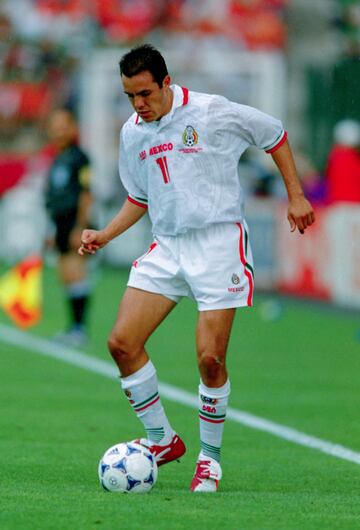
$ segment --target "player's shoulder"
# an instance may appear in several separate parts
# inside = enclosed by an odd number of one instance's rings
[[[226,100],[227,99],[220,95],[200,92],[189,90],[188,102],[191,107],[195,106],[203,107],[207,107],[214,103],[218,102],[220,104],[222,100]]]
[[[214,118],[216,116],[223,116],[235,113],[247,113],[246,106],[232,101],[220,94],[212,94],[193,91],[189,91],[189,98],[190,108],[195,110],[197,109],[201,110]]]

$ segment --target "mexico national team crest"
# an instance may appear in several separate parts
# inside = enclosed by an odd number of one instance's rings
[[[234,285],[238,285],[240,283],[240,279],[238,275],[234,273],[231,278],[232,282]]]
[[[182,136],[183,144],[187,147],[191,147],[195,146],[198,142],[198,135],[194,128],[192,126],[188,125],[189,126],[186,126],[185,130]]]

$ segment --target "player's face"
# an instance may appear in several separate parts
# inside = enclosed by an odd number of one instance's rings
[[[140,117],[146,122],[150,122],[158,120],[171,110],[173,96],[170,87],[170,76],[166,76],[163,82],[163,86],[159,87],[158,83],[154,79],[152,75],[149,71],[144,71],[131,77],[122,76],[122,81],[125,94],[127,95],[131,104]]]
[[[77,128],[72,116],[68,113],[62,110],[58,110],[53,113],[50,119],[49,126],[48,130],[50,138],[56,146],[60,149],[64,149],[74,142],[77,134]]]

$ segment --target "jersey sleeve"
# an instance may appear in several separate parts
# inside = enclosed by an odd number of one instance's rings
[[[148,204],[147,195],[136,180],[134,173],[131,169],[126,150],[124,138],[124,128],[120,135],[120,142],[119,165],[119,173],[121,181],[123,185],[128,193],[128,200],[132,203],[144,208],[147,208]]]
[[[222,127],[250,146],[255,146],[269,153],[275,152],[287,139],[287,134],[281,121],[259,110],[252,107],[232,102],[222,97],[220,101],[216,101],[215,106],[215,115],[217,115]]]

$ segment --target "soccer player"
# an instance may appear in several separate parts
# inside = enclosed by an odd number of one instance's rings
[[[87,277],[86,262],[76,253],[80,243],[82,230],[89,225],[92,198],[90,190],[90,167],[89,158],[79,146],[77,141],[78,133],[76,119],[68,109],[57,109],[51,114],[49,122],[49,135],[57,153],[49,170],[46,193],[46,205],[55,227],[55,246],[58,253],[58,273],[67,298],[69,314],[69,329],[65,332],[57,335],[56,339],[69,345],[78,346],[83,346],[87,339],[85,321],[90,292],[90,285]]]
[[[239,177],[239,159],[248,146],[254,145],[272,155],[282,175],[289,197],[288,217],[292,231],[299,230],[302,234],[314,221],[314,213],[300,186],[286,134],[280,121],[253,108],[232,102],[221,96],[193,92],[171,83],[166,64],[161,54],[150,45],[142,45],[125,54],[119,63],[123,88],[135,112],[123,126],[120,137],[120,177],[128,193],[128,198],[114,219],[101,231],[84,230],[79,254],[94,253],[134,224],[148,211],[152,224],[154,240],[147,252],[133,263],[127,289],[121,302],[116,322],[108,341],[109,349],[120,370],[122,387],[133,409],[143,424],[147,434],[140,442],[149,447],[160,465],[179,458],[186,452],[184,444],[169,422],[159,397],[156,371],[145,349],[146,341],[184,295],[196,300],[199,312],[196,328],[196,344],[200,381],[199,389],[200,451],[190,489],[197,492],[216,492],[221,478],[220,455],[223,430],[230,389],[225,359],[228,342],[236,308],[252,305],[254,283],[252,258],[247,227],[243,212],[243,197]]]

